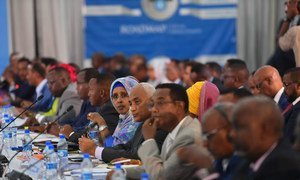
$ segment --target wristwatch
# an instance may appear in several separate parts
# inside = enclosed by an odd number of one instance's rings
[[[100,127],[99,125],[99,130],[100,132],[104,130],[106,127],[107,129],[107,125],[101,125]]]

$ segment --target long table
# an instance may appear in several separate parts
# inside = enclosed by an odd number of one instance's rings
[[[93,174],[96,180],[97,179],[105,179],[107,172],[111,170],[107,168],[109,166],[100,161],[94,158],[91,160],[96,167],[93,170]],[[69,167],[72,168],[72,167],[77,169],[72,171],[67,171],[64,173],[65,177],[66,180],[71,179],[80,179],[80,163],[75,163],[69,160]],[[15,157],[14,157],[9,165],[9,169],[8,172],[15,170],[21,172],[25,170],[27,168],[22,165],[22,160],[20,160],[17,156]],[[49,134],[42,134],[33,142],[44,142],[48,140],[52,142],[58,142],[59,138],[53,135]],[[17,145],[20,146],[22,145],[22,141],[21,141],[24,136],[24,130],[18,130],[17,135]],[[30,176],[34,179],[39,179],[34,171],[36,170],[34,166],[32,170],[28,170],[24,173]],[[9,160],[16,152],[17,151],[7,151],[3,150],[2,154],[6,156]],[[73,158],[77,156],[81,156],[83,155],[78,152],[75,154],[68,154],[70,155],[68,156]],[[46,169],[41,169],[43,161],[40,161],[37,165],[40,169],[38,170],[43,171]],[[38,133],[31,132],[30,134],[31,138],[37,137]],[[21,119],[16,121],[17,126],[21,124],[25,121]],[[36,160],[38,159],[34,160],[32,161],[38,161]]]

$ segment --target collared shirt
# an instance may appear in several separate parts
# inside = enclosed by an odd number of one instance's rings
[[[182,120],[180,121],[174,129],[170,132],[166,138],[167,143],[166,146],[167,147],[166,151],[168,152],[170,149],[170,148],[172,145],[177,135],[179,130],[183,123],[187,118],[189,116],[187,116]]]
[[[300,100],[300,96],[291,104],[296,105]]]
[[[39,97],[41,94],[42,88],[43,90],[44,85],[46,85],[47,81],[46,79],[43,79],[36,88],[35,90],[36,94],[36,97]]]
[[[281,96],[284,91],[284,87],[282,87],[277,93],[274,97],[275,98],[273,98],[276,103],[277,105],[279,101]]]
[[[275,143],[268,149],[270,150],[266,151],[258,160],[257,159],[255,163],[251,163],[250,166],[250,167],[253,171],[254,172],[255,172],[259,169],[263,162],[268,156],[275,148],[277,145],[277,143]]]

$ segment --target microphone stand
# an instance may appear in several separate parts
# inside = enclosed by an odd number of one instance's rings
[[[49,123],[45,129],[40,133],[28,142],[25,146],[31,143],[41,135],[47,131],[49,127],[55,123],[62,117],[72,110],[73,108],[72,104],[71,106],[69,106],[67,110],[53,121]],[[26,168],[24,172],[20,173],[16,171],[14,171],[10,172],[14,175],[10,176],[16,178],[15,176],[16,174],[18,179],[20,176],[24,176],[24,174],[23,173],[28,169],[32,167],[33,166],[28,166],[30,167]],[[9,167],[9,166],[11,162],[14,158],[16,156],[21,152],[23,151],[21,150],[20,150],[16,152],[8,162],[7,167],[8,169]],[[36,164],[35,162],[34,165]],[[9,172],[8,174],[10,174]]]
[[[5,126],[1,129],[0,128],[0,133],[4,130],[12,123],[23,114],[30,109],[30,108],[44,97],[44,95],[40,95],[31,105],[26,108],[18,115],[11,121]],[[5,156],[1,154],[4,146],[2,144],[2,147],[0,153],[0,164],[9,162],[7,158]]]

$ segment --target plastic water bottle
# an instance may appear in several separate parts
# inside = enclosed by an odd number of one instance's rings
[[[112,176],[112,180],[126,180],[126,176],[121,167],[121,164],[116,164],[115,167],[114,172]]]
[[[30,136],[30,130],[26,129],[28,130],[25,130],[25,134],[23,140],[23,153],[27,159],[29,161],[30,161],[32,152],[32,145],[31,140],[32,140]]]
[[[11,144],[12,136],[11,128],[10,126],[6,127],[7,126],[10,122],[10,120],[8,114],[4,114],[3,117],[4,123],[2,124],[2,128],[7,127],[5,128],[7,129],[3,130],[3,139],[4,147],[2,148],[6,149],[10,149],[11,148]]]
[[[68,160],[68,145],[64,135],[62,134],[60,134],[60,139],[57,145],[58,156],[59,156],[60,161],[59,166],[59,170],[60,172],[59,171],[60,176],[63,176],[63,173],[66,168],[67,170]]]
[[[98,138],[99,131],[95,129],[93,129],[89,131],[89,135],[90,139],[91,139],[95,142],[96,146],[99,146],[99,136]]]
[[[83,156],[83,160],[81,164],[81,179],[84,180],[89,180],[93,179],[92,171],[93,165],[90,159],[90,158],[89,154],[84,154]]]
[[[42,153],[43,153],[44,159],[46,162],[49,158],[50,151],[49,147],[51,144],[52,146],[51,141],[46,141],[45,146],[45,147]]]
[[[52,145],[50,145],[49,148],[50,152],[49,156],[49,160],[46,163],[46,178],[47,180],[51,180],[58,179],[58,163],[59,159],[57,155],[54,150],[54,146]]]
[[[17,143],[17,128],[15,122],[12,122],[9,126],[11,127],[12,139],[12,147],[17,147],[18,146]],[[10,123],[14,118],[15,117],[10,117]]]
[[[146,173],[142,173],[141,176],[141,180],[149,180],[149,175]]]

